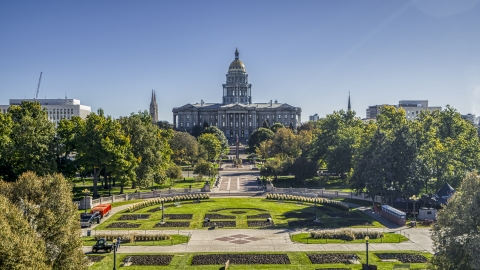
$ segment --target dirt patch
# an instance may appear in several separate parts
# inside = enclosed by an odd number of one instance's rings
[[[206,255],[194,255],[192,261],[191,265],[223,265],[228,259],[230,262],[230,264],[290,264],[287,254],[210,254]]]
[[[236,214],[245,214],[248,212],[246,211],[232,211],[229,213]]]
[[[133,256],[129,256],[131,257],[130,262],[134,265],[146,265],[144,266],[153,265],[169,265],[173,257],[173,255],[135,255]]]
[[[375,255],[379,258],[383,260],[389,260],[394,259],[399,261],[403,263],[425,263],[429,260],[427,258],[423,256],[418,254],[398,253],[375,253]]]
[[[263,227],[274,226],[273,220],[272,222],[268,222],[263,220],[248,220],[247,223],[248,227]]]
[[[214,219],[234,219],[237,217],[229,215],[215,214],[207,214],[206,213],[205,218]]]
[[[106,256],[87,256],[87,257],[90,261],[95,263],[98,262],[102,261],[105,257]]]
[[[118,220],[131,220],[144,219],[148,219],[150,216],[150,214],[130,214],[126,215],[121,215],[119,219],[118,217]]]
[[[271,215],[268,213],[264,213],[260,214],[247,216],[247,219],[256,219],[271,218]]]
[[[189,220],[193,218],[193,214],[165,214],[164,217],[169,219],[176,220]]]
[[[352,260],[357,260],[360,258],[355,254],[340,254],[332,253],[330,254],[307,254],[307,255],[310,260],[312,264],[333,264],[337,263],[350,264]]]
[[[159,223],[158,223],[153,227],[178,227],[176,228],[184,227],[188,227],[190,226],[190,222],[172,222],[168,221],[163,224]]]
[[[215,223],[217,227],[218,226],[223,227],[236,227],[236,221],[212,221],[208,222],[203,222],[202,227],[211,227],[216,226],[214,225]]]
[[[138,228],[142,225],[140,224],[133,223],[121,222],[115,222],[110,224],[105,228]]]

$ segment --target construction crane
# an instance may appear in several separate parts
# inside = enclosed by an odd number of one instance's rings
[[[35,101],[38,97],[39,91],[41,82],[42,74],[44,72],[41,72],[40,75],[37,88],[35,97]]]

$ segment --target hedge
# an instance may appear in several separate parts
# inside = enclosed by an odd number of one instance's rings
[[[338,230],[322,230],[311,232],[310,235],[311,238],[320,239],[338,239],[350,241],[358,239],[364,239],[367,235],[371,239],[383,238],[384,236],[383,232],[371,231],[356,231],[345,229]]]
[[[102,238],[104,238],[108,241],[112,241],[117,238],[120,237],[123,243],[128,242],[132,243],[136,241],[153,241],[170,240],[171,236],[170,235],[162,234],[140,235],[139,235],[135,233],[131,233],[127,234],[96,234],[94,238],[96,241]]]
[[[205,194],[201,193],[203,194],[192,194],[169,197],[167,197],[150,199],[137,203],[136,203],[127,208],[126,212],[133,212],[143,208],[155,205],[161,204],[163,201],[164,203],[173,202],[200,199],[209,199],[209,194]]]
[[[329,206],[337,208],[343,210],[348,211],[350,207],[346,204],[342,202],[327,199],[323,198],[313,197],[298,196],[287,194],[268,193],[266,197],[268,199],[281,200],[298,201],[315,203],[316,202],[320,204]]]

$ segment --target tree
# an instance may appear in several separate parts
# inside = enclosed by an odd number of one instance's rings
[[[211,171],[212,167],[212,163],[210,162],[201,160],[195,165],[194,172],[196,174],[204,175],[208,175]]]
[[[291,166],[290,170],[295,176],[296,181],[300,181],[304,184],[305,184],[305,180],[314,177],[316,174],[317,168],[317,164],[311,160],[306,157],[302,156],[301,156],[296,159],[295,160]]]
[[[222,148],[220,142],[214,134],[202,134],[198,139],[199,143],[203,146],[208,154],[208,159],[210,160],[214,160],[218,157],[221,152]]]
[[[278,155],[284,157],[296,158],[301,154],[300,149],[298,145],[296,137],[292,130],[288,128],[280,128],[274,135],[272,139],[272,143],[271,150],[272,155]]]
[[[80,134],[83,126],[85,125],[84,120],[74,115],[71,119],[62,119],[58,124],[56,131],[56,155],[57,167],[58,171],[64,175],[68,179],[73,179],[78,171],[78,165],[73,156],[77,149],[79,140],[78,137]]]
[[[274,133],[276,133],[278,129],[283,128],[284,128],[286,127],[282,124],[278,122],[274,123],[270,128],[270,130]]]
[[[0,195],[0,227],[2,228],[0,231],[0,239],[4,239],[0,243],[0,268],[5,269],[50,269],[46,257],[45,244],[43,240],[36,237],[35,232],[27,221],[18,207],[8,200],[6,196]]]
[[[268,119],[265,119],[263,123],[262,124],[262,128],[270,129],[268,128],[270,128],[270,124]]]
[[[182,176],[182,171],[180,167],[178,165],[174,164],[169,164],[171,165],[167,168],[166,175],[169,179],[170,177],[171,185],[173,185],[174,179],[180,179]]]
[[[167,167],[170,161],[170,156],[172,152],[169,146],[168,142],[173,135],[171,129],[158,129],[155,125],[151,123],[151,117],[147,111],[137,113],[136,115],[132,113],[129,117],[122,117],[118,120],[122,128],[122,133],[129,139],[133,156],[138,162],[138,166],[135,170],[135,176],[136,182],[132,183],[133,189],[137,186],[146,187],[148,184],[153,182],[153,178],[155,174],[164,174]]]
[[[256,151],[257,155],[261,157],[263,159],[269,158],[271,154],[271,150],[272,140],[264,140],[266,141],[262,141],[256,149]]]
[[[175,131],[172,138],[170,139],[169,143],[172,150],[173,151],[172,158],[175,162],[180,163],[185,162],[183,161],[188,161],[193,164],[193,161],[197,158],[199,151],[199,147],[198,142],[195,137],[186,132]]]
[[[19,209],[22,217],[30,227],[34,235],[40,239],[45,245],[45,252],[46,264],[52,269],[87,269],[87,262],[82,250],[82,242],[80,238],[80,230],[78,218],[78,211],[76,206],[72,201],[71,187],[61,174],[49,175],[40,178],[30,171],[21,175],[15,183],[10,183],[0,182],[0,196],[6,197],[9,201]],[[29,251],[34,254],[39,251]],[[1,242],[9,244],[6,240]],[[28,231],[23,234],[29,235]],[[20,254],[25,251],[19,251]],[[38,258],[42,259],[43,255]]]
[[[191,135],[195,137],[196,138],[197,138],[201,135],[202,131],[202,127],[199,125],[194,125],[193,130],[192,128],[192,133]]]
[[[260,171],[260,175],[264,177],[274,177],[274,180],[277,180],[279,175],[284,171],[284,163],[280,157],[275,157],[277,158],[271,158],[267,159],[264,166],[263,165]]]
[[[209,126],[211,127],[206,126],[202,132],[202,134],[213,134],[216,136],[220,143],[223,151],[225,151],[229,149],[229,146],[228,141],[224,134],[219,128],[215,126]]]
[[[447,205],[437,213],[437,221],[432,230],[432,238],[434,246],[435,255],[432,259],[432,269],[464,269],[468,270],[473,269],[480,269],[480,205],[480,177],[475,173],[469,173],[461,182],[460,186],[456,193],[450,198]]]
[[[269,129],[261,127],[260,128],[254,131],[251,135],[248,142],[249,147],[247,149],[249,153],[255,153],[256,149],[259,147],[260,143],[264,142],[264,141],[272,139],[274,135],[274,132]]]
[[[14,181],[23,173],[27,171],[33,171],[40,175],[44,175],[55,172],[56,168],[54,146],[55,129],[54,124],[48,120],[47,113],[43,110],[38,102],[29,102],[23,101],[19,106],[15,105],[11,106],[8,111],[6,116],[2,116],[0,125],[6,128],[3,132],[2,136],[5,140],[2,147],[0,157],[0,174],[6,181]],[[6,139],[7,135],[10,139]]]

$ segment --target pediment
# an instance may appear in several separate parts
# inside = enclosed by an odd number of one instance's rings
[[[234,110],[247,110],[247,105],[241,104],[230,104],[228,105],[220,107],[223,109]]]
[[[178,109],[182,110],[189,109],[197,108],[191,104],[187,104],[185,105],[184,105],[178,108]]]

